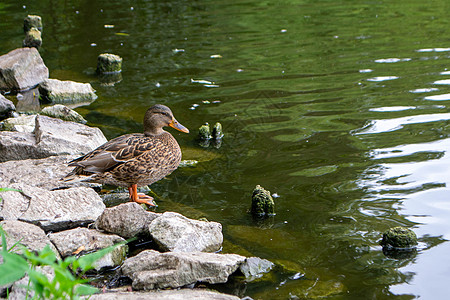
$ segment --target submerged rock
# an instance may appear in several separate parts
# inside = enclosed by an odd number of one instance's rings
[[[65,121],[70,121],[79,123],[84,124],[88,123],[87,122],[82,116],[75,111],[71,109],[66,106],[59,104],[43,108],[40,114],[55,118],[58,118]]]
[[[214,126],[212,130],[212,136],[215,140],[219,140],[220,139],[224,136],[222,127],[221,123],[217,122]]]
[[[396,248],[411,248],[417,245],[417,237],[415,233],[411,229],[400,226],[397,226],[386,231],[383,235],[382,239],[380,243],[383,246],[391,247]]]
[[[234,254],[220,254],[200,252],[171,252],[161,253],[154,250],[145,250],[137,255],[126,260],[121,269],[123,274],[131,278],[133,288],[140,290],[144,290],[168,288],[177,288],[198,282],[203,282],[213,284],[227,282],[229,276],[239,268],[239,265],[245,261],[245,257]]]
[[[38,29],[33,27],[27,32],[26,33],[25,38],[23,41],[23,47],[33,47],[39,49],[39,48],[42,44],[42,40],[41,33]]]
[[[50,191],[24,184],[17,183],[6,186],[23,191],[21,192],[10,191],[2,193],[1,197],[3,198],[0,214],[0,218],[7,220],[19,220],[37,225],[46,231],[59,231],[80,226],[85,226],[95,221],[105,208],[105,206],[97,193],[92,189],[83,187],[79,187],[60,190]]]
[[[148,235],[148,227],[151,222],[160,216],[160,214],[145,211],[137,202],[129,202],[128,203],[124,203],[117,206],[105,209],[96,221],[95,224],[96,228],[107,232],[116,234],[126,239],[141,235]]]
[[[203,140],[208,140],[212,138],[210,130],[210,127],[208,123],[205,123],[199,127],[199,131],[198,134],[200,139]]]
[[[48,79],[39,84],[39,90],[40,94],[44,100],[54,104],[58,104],[86,102],[90,102],[94,101],[97,97],[95,91],[89,83],[80,83],[72,81],[62,81],[55,79]]]
[[[160,247],[162,251],[185,252],[201,251],[206,252],[214,252],[220,250],[223,241],[222,228],[222,224],[215,222],[209,222],[193,220],[185,217],[180,214],[172,212],[166,212],[149,224],[149,232],[153,238]]]
[[[0,56],[0,90],[9,91],[21,91],[29,89],[36,86],[49,77],[49,72],[36,48],[18,48],[4,55]]]
[[[270,191],[268,191],[263,188],[259,185],[257,185],[253,191],[252,197],[252,201],[251,210],[252,215],[257,216],[272,215],[275,213],[274,208],[275,205],[272,197]]]
[[[24,32],[27,33],[30,29],[35,28],[40,31],[42,31],[43,27],[42,24],[42,19],[40,16],[36,15],[28,15],[24,20]]]
[[[122,59],[120,56],[113,54],[108,53],[104,53],[99,55],[97,61],[97,72],[101,74],[104,73],[116,73],[121,72],[122,63]]]
[[[259,278],[263,276],[263,274],[268,272],[273,268],[274,264],[266,259],[262,259],[257,257],[248,257],[250,258],[246,258],[245,263],[241,264],[239,268],[246,278],[247,281],[251,281],[255,279]]]

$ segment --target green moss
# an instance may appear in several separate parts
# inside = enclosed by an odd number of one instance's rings
[[[382,240],[380,244],[383,246],[390,246],[396,248],[410,248],[417,245],[417,237],[415,233],[411,229],[399,226],[390,229],[383,234]]]
[[[122,63],[122,59],[120,56],[113,54],[105,53],[99,55],[97,61],[97,72],[101,74],[104,73],[116,73],[121,71]]]
[[[199,138],[202,140],[207,140],[211,139],[212,135],[211,137],[210,127],[208,123],[203,124],[205,125],[200,126],[199,131]]]
[[[39,48],[42,44],[41,32],[37,29],[38,28],[33,27],[28,31],[27,30],[26,35],[24,40],[23,41],[23,46],[26,47],[32,47]]]
[[[259,185],[257,185],[253,191],[252,198],[251,212],[253,216],[273,215],[274,213],[274,207],[275,205],[272,197],[269,191],[266,190]]]
[[[40,16],[36,15],[28,15],[24,20],[24,32],[26,33],[32,29],[33,27],[40,31],[42,31],[42,20]]]

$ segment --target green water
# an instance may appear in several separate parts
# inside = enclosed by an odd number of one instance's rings
[[[328,299],[448,299],[449,262],[450,208],[447,170],[450,164],[447,151],[450,147],[449,82],[441,81],[449,78],[450,50],[449,1],[400,1],[167,1],[9,1],[0,2],[0,49],[2,54],[20,46],[23,38],[22,21],[27,14],[40,14],[44,22],[42,55],[52,78],[91,82],[99,98],[91,105],[76,108],[92,126],[99,126],[108,138],[130,132],[139,132],[144,111],[153,103],[163,103],[171,107],[179,121],[192,130],[190,135],[173,132],[183,149],[185,159],[200,160],[196,168],[183,168],[151,187],[161,197],[157,211],[175,210],[191,217],[204,217],[222,223],[225,238],[224,251],[257,256],[277,262],[279,266],[268,276],[258,281],[221,288],[228,292],[257,299],[309,299],[317,297]],[[420,243],[417,253],[406,259],[387,258],[378,243],[384,230],[399,225],[410,227],[417,233]],[[101,85],[94,73],[98,53],[110,52],[124,57],[122,81],[112,86]],[[248,213],[251,192],[258,183],[276,195],[276,217],[254,221]],[[205,122],[211,123],[222,122],[225,134],[221,148],[199,148],[195,130]]]

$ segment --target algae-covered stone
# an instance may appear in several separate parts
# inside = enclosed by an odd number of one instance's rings
[[[210,127],[208,123],[204,123],[206,124],[200,126],[199,131],[199,138],[202,140],[208,140],[212,138],[210,130]]]
[[[224,136],[221,123],[217,122],[214,126],[212,130],[212,137],[217,140],[221,139]]]
[[[41,114],[47,116],[61,119],[65,121],[70,121],[79,123],[84,124],[88,123],[87,122],[82,116],[75,111],[65,106],[60,104],[57,104],[52,106],[46,107],[42,109]]]
[[[383,246],[390,246],[396,248],[409,248],[414,247],[417,243],[417,237],[415,233],[411,229],[399,226],[390,229],[386,231],[383,235],[382,240],[380,244]]]
[[[57,104],[68,103],[74,103],[94,101],[98,97],[95,95],[95,91],[89,83],[82,83],[71,81],[62,81],[55,79],[47,79],[39,84],[39,92],[43,99],[49,102]]]
[[[26,33],[25,38],[23,41],[23,47],[33,47],[38,49],[42,44],[42,40],[41,33],[37,28],[33,27],[27,32]]]
[[[28,15],[24,20],[24,32],[27,33],[30,29],[34,27],[40,31],[42,31],[42,20],[40,16],[36,15]]]
[[[252,198],[251,212],[253,216],[273,215],[274,213],[274,207],[275,205],[272,197],[269,191],[266,190],[259,185],[257,185],[253,191]]]
[[[122,63],[122,59],[120,56],[113,54],[108,53],[104,53],[99,55],[97,61],[97,72],[101,74],[102,73],[114,73],[121,72]]]

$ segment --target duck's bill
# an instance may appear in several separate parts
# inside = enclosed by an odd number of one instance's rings
[[[173,119],[172,120],[169,124],[169,126],[175,129],[185,133],[189,133],[189,130],[184,126],[177,121],[178,120]]]

